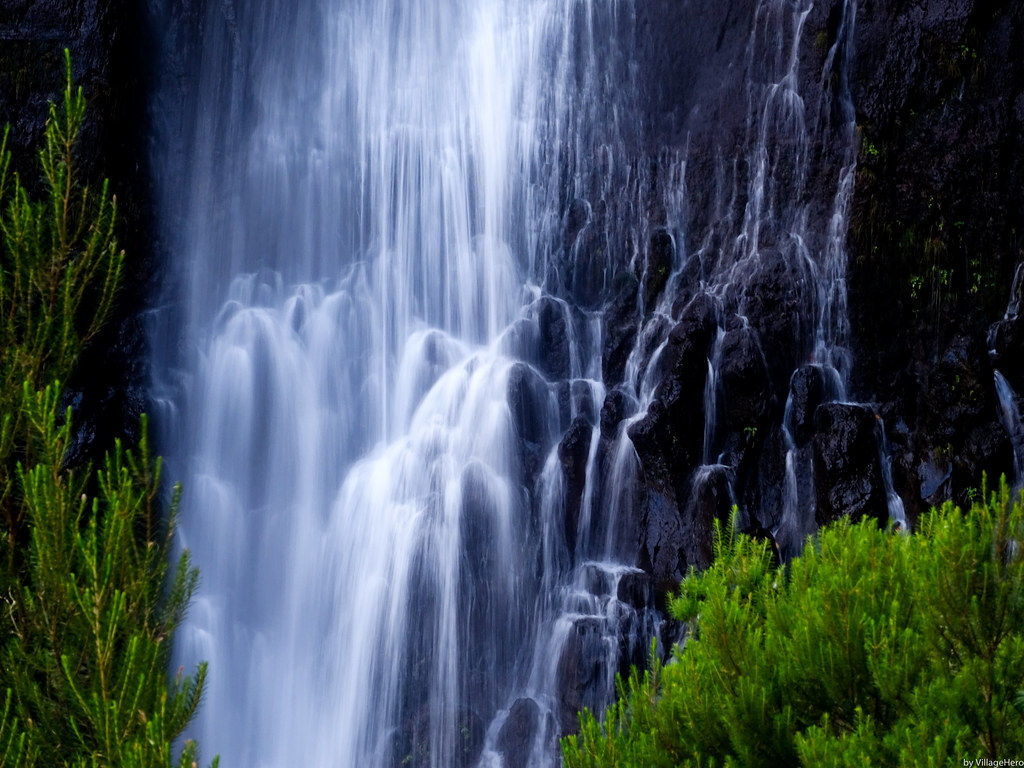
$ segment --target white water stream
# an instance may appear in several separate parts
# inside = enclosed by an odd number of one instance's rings
[[[192,736],[226,768],[371,768],[397,765],[438,768],[503,762],[503,724],[530,701],[532,729],[521,757],[531,767],[557,762],[556,739],[580,706],[603,707],[621,663],[640,659],[662,626],[658,612],[636,605],[636,555],[621,538],[643,470],[627,433],[652,403],[677,291],[690,257],[705,260],[700,286],[744,313],[745,286],[768,243],[813,285],[808,337],[800,341],[822,366],[845,373],[845,232],[855,157],[849,99],[842,77],[856,6],[842,2],[841,25],[821,77],[822,105],[803,104],[797,55],[811,1],[760,0],[749,33],[745,205],[715,221],[719,252],[685,253],[687,156],[676,154],[655,182],[628,147],[640,127],[640,75],[630,53],[636,15],[632,0],[211,0],[195,7],[177,42],[194,56],[186,72],[167,75],[177,108],[165,120],[157,162],[162,227],[171,257],[167,307],[155,315],[156,397],[173,468],[186,484],[180,536],[201,570],[202,585],[177,642],[182,664],[208,660],[211,678]],[[676,243],[666,290],[641,327],[620,388],[630,405],[613,435],[602,435],[604,317],[600,308],[616,269],[641,270],[654,206]],[[824,213],[816,221],[805,194],[813,144],[831,130],[842,145]],[[718,355],[709,350],[703,455],[706,465],[717,462]],[[568,483],[557,443],[573,424],[585,443],[581,482]]]

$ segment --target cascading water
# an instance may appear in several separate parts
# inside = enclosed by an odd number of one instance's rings
[[[1013,451],[1014,488],[1024,487],[1024,425],[1021,420],[1019,403],[1020,399],[1014,388],[998,368],[994,373],[994,381],[999,409],[999,418],[1010,439]],[[1001,326],[1012,324],[1018,319],[1024,294],[1024,261],[1017,266],[1011,288],[1009,301],[1002,322],[993,325],[989,333],[990,355],[998,365],[996,348],[999,344]]]
[[[319,3],[210,3],[198,21],[201,61],[180,110],[195,121],[169,130],[164,207],[170,246],[186,256],[177,332],[159,333],[161,395],[176,429],[169,438],[189,488],[180,531],[203,573],[203,585],[181,637],[181,657],[209,659],[212,677],[195,735],[227,765],[279,766],[462,765],[476,760],[488,722],[531,677],[532,651],[572,556],[550,516],[560,511],[556,477],[544,470],[536,499],[531,466],[553,451],[562,418],[555,385],[515,358],[536,359],[539,313],[560,313],[570,370],[544,372],[571,383],[569,418],[601,408],[600,319],[545,296],[534,284],[575,278],[548,261],[562,230],[561,201],[568,190],[591,193],[616,183],[618,174],[590,166],[620,157],[612,115],[626,97],[608,97],[626,83],[610,50],[630,8],[616,2],[327,0]],[[598,473],[589,465],[577,550],[588,549]],[[581,226],[604,238],[615,228],[588,215]]]
[[[831,381],[830,400],[845,393],[845,229],[855,163],[855,135],[846,79],[856,4],[843,1],[811,110],[803,101],[799,54],[811,1],[753,0],[745,59],[747,112],[742,142],[717,146],[718,182],[709,211],[694,210],[686,180],[695,149],[644,150],[640,63],[631,54],[642,34],[632,0],[270,0],[209,0],[175,15],[174,0],[156,11],[180,22],[167,45],[192,62],[167,66],[157,160],[166,248],[174,257],[166,307],[154,314],[155,386],[170,457],[187,488],[180,535],[202,572],[202,585],[179,639],[181,661],[209,660],[211,677],[193,736],[232,766],[546,766],[557,762],[557,736],[573,728],[577,708],[609,703],[616,671],[644,660],[652,638],[669,643],[675,632],[657,611],[640,531],[651,526],[651,476],[634,439],[664,404],[666,372],[680,359],[681,313],[704,300],[712,322],[692,409],[700,437],[681,506],[732,506],[743,448],[758,432],[719,418],[732,390],[721,351],[745,343],[768,366],[749,322],[753,276],[776,263],[811,288],[798,298],[804,328],[791,343]],[[792,440],[793,503],[774,515],[795,543],[810,530],[796,475],[804,458]],[[610,320],[610,303],[638,319],[631,338]],[[621,367],[608,370],[613,345],[625,346]]]

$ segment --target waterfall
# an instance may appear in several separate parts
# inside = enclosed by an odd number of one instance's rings
[[[799,55],[811,0],[751,0],[750,29],[739,60],[747,106],[737,145],[711,131],[716,147],[644,147],[649,116],[638,42],[648,33],[632,0],[210,0],[198,3],[165,0],[156,10],[172,29],[156,111],[158,200],[166,268],[164,300],[152,313],[155,400],[171,467],[186,487],[179,534],[201,571],[201,586],[178,638],[180,662],[209,661],[207,693],[191,734],[226,767],[553,766],[558,736],[574,728],[577,708],[602,708],[613,699],[615,673],[645,660],[652,638],[665,650],[677,631],[655,607],[651,577],[640,566],[646,468],[631,435],[654,409],[675,350],[672,332],[690,298],[713,304],[716,328],[693,410],[702,442],[683,505],[734,504],[738,445],[722,415],[728,396],[721,352],[734,334],[752,333],[753,277],[778,263],[803,286],[794,350],[828,371],[840,398],[846,382],[845,235],[856,149],[847,78],[855,3],[846,1],[809,107]],[[715,184],[694,204],[687,169],[715,157]],[[637,324],[615,372],[607,366],[619,326],[612,304]]]
[[[1024,482],[1024,434],[1019,409],[1019,397],[1014,388],[1001,371],[997,369],[994,372],[994,382],[999,410],[999,420],[1007,432],[1013,451],[1014,488],[1020,488]],[[1022,295],[1024,295],[1024,262],[1017,265],[1012,283],[1007,307],[1001,322],[994,324],[989,331],[989,353],[995,365],[1000,363],[997,347],[1001,346],[999,337],[1002,326],[1009,326],[1018,321]]]
[[[628,74],[617,62],[615,37],[630,20],[628,3],[537,0],[329,0],[305,4],[269,0],[259,3],[210,2],[196,21],[198,62],[163,157],[165,231],[182,263],[175,280],[177,310],[158,333],[158,395],[167,405],[171,450],[187,486],[180,536],[202,570],[202,586],[181,634],[180,657],[211,662],[207,695],[193,734],[226,765],[279,766],[465,765],[476,761],[491,720],[531,678],[533,639],[554,620],[549,603],[572,582],[554,487],[552,452],[561,430],[557,382],[583,385],[569,416],[601,409],[600,320],[547,297],[538,285],[575,279],[549,260],[562,234],[564,191],[595,199],[617,174],[594,167],[622,156],[611,113],[628,108]],[[545,302],[560,311],[570,370],[538,372],[535,361]],[[593,436],[577,546],[587,548],[597,482]],[[616,225],[588,215],[581,227],[608,237]],[[534,484],[538,455],[549,466]]]
[[[1017,403],[1017,396],[1013,389],[999,370],[994,370],[995,387],[999,405],[999,418],[1009,436],[1013,450],[1014,488],[1019,487],[1024,481],[1022,470],[1024,463],[1024,431]]]

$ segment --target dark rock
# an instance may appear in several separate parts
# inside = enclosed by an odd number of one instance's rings
[[[982,341],[960,333],[953,338],[939,358],[927,372],[922,388],[921,423],[932,438],[942,441],[954,439],[972,425],[978,423],[987,411],[995,413],[994,395],[991,383],[994,376]]]
[[[577,379],[570,382],[570,393],[573,411],[575,415],[583,418],[591,424],[596,425],[599,421],[598,408],[602,406],[595,403],[595,393],[594,388],[588,380]]]
[[[558,454],[565,482],[565,507],[566,511],[565,526],[566,541],[570,552],[575,549],[583,491],[586,479],[586,471],[593,432],[593,427],[584,417],[576,417],[558,445]]]
[[[834,403],[819,406],[815,414],[816,433],[814,439],[814,470],[817,498],[816,520],[819,525],[824,525],[845,516],[857,521],[866,515],[882,520],[887,518],[885,494],[880,463],[876,416],[868,406]]]
[[[585,226],[590,222],[592,215],[592,208],[588,201],[576,198],[572,201],[566,213],[563,234],[563,247],[566,251],[570,250]]]
[[[429,707],[423,707],[412,717],[407,720],[395,737],[392,746],[394,764],[415,768],[426,768],[434,764],[435,759],[431,751],[431,713]],[[477,763],[482,752],[485,733],[485,727],[481,718],[469,708],[461,707],[457,716],[455,768],[469,768]]]
[[[701,294],[690,303],[670,333],[657,364],[657,379],[656,398],[666,406],[670,418],[677,416],[689,416],[693,410],[702,412],[704,380],[707,374],[707,361],[710,344],[714,334],[718,309],[717,303],[708,294]]]
[[[614,574],[600,563],[587,563],[582,568],[582,572],[581,576],[585,589],[592,595],[600,597],[611,594],[613,590]]]
[[[567,254],[564,283],[569,295],[577,305],[584,309],[597,310],[603,302],[607,267],[609,258],[609,248],[605,233],[592,221],[582,228],[571,245]]]
[[[741,462],[737,471],[736,488],[742,514],[740,522],[742,530],[756,536],[767,537],[781,522],[785,503],[786,483],[786,457],[788,446],[781,425],[773,425],[755,434],[750,458]]]
[[[563,735],[578,732],[578,714],[585,706],[594,710],[604,697],[605,667],[607,648],[603,632],[604,622],[596,617],[583,617],[573,621],[558,659],[556,674],[559,705],[558,720],[560,730]]]
[[[700,468],[695,475],[689,509],[690,526],[689,539],[686,549],[687,564],[702,569],[710,565],[712,561],[714,538],[714,525],[716,521],[726,529],[730,524],[731,513],[735,502],[732,490],[732,473],[729,467],[716,465]]]
[[[653,309],[665,286],[672,271],[674,261],[675,247],[672,235],[665,228],[658,228],[650,236],[647,254],[647,261],[642,283],[643,295],[643,303],[646,313],[650,313]]]
[[[645,570],[650,573],[657,589],[663,593],[677,588],[688,567],[686,556],[687,537],[674,489],[668,484],[659,481],[660,477],[648,475],[645,491],[645,517],[646,525],[643,535],[643,546],[641,563]]]
[[[988,333],[988,343],[993,367],[1000,370],[1019,391],[1024,385],[1024,320],[1021,316],[1021,307],[1024,300],[1024,262],[1020,262],[1016,268],[1007,308],[1002,318],[991,326]]]
[[[953,463],[953,479],[959,481],[954,488],[951,497],[963,508],[970,508],[969,490],[978,488],[983,473],[994,481],[1004,475],[1012,483],[1014,467],[1013,442],[1002,424],[995,420],[987,420],[973,427],[969,432],[963,444],[963,451],[957,454]]]
[[[921,461],[918,471],[920,481],[919,494],[921,501],[930,506],[938,506],[951,496],[949,482],[952,476],[952,464],[947,461],[941,464],[934,463],[934,457],[930,457]]]
[[[768,251],[762,253],[757,266],[744,289],[743,311],[755,331],[766,360],[774,391],[786,391],[792,372],[802,360],[806,359],[807,319],[803,314],[809,303],[805,276],[791,264],[781,252]]]
[[[523,363],[515,363],[510,370],[508,380],[508,402],[513,423],[517,432],[525,483],[531,486],[530,480],[536,477],[544,460],[542,453],[551,443],[549,416],[550,412],[548,385],[532,367]]]
[[[549,296],[542,296],[529,307],[526,317],[519,320],[506,330],[502,338],[502,349],[509,355],[532,363],[551,382],[568,379],[571,375],[571,339],[575,337],[573,325],[573,311],[565,301]]]
[[[607,393],[600,415],[600,423],[602,435],[605,439],[614,439],[618,431],[618,426],[636,406],[633,398],[618,388],[614,388]]]
[[[656,315],[646,320],[636,341],[637,351],[637,366],[636,379],[638,387],[643,387],[649,369],[661,344],[666,338],[676,323],[670,317],[663,315]]]
[[[572,322],[569,309],[565,303],[549,297],[543,297],[534,304],[532,311],[535,315],[538,326],[538,367],[547,378],[552,380],[568,378],[571,374],[570,355],[570,339],[573,335],[571,326]]]
[[[653,580],[649,574],[638,570],[622,574],[619,580],[616,592],[616,596],[618,600],[638,610],[651,607],[653,598]]]
[[[495,746],[503,758],[505,766],[512,768],[519,766],[526,766],[532,750],[540,722],[540,710],[534,699],[520,698],[515,700],[496,738]]]
[[[675,299],[672,306],[672,317],[678,317],[699,290],[701,281],[703,277],[703,267],[701,258],[695,254],[689,256],[684,263],[677,281],[677,289]]]
[[[684,522],[680,501],[689,498],[689,477],[703,457],[703,404],[709,347],[716,327],[719,310],[717,302],[703,293],[690,303],[671,332],[657,363],[655,398],[644,417],[630,426],[628,434],[636,450],[643,473],[643,496],[639,506],[642,518],[638,523],[642,564],[651,574],[659,590],[674,589],[686,571],[687,526]]]
[[[895,485],[907,482],[908,513],[915,517],[933,501],[962,497],[967,487],[978,487],[985,464],[990,477],[1007,469],[1006,455],[995,436],[991,382],[976,353],[994,349],[994,365],[1016,383],[1024,384],[1022,337],[1006,301],[1021,293],[1009,290],[1024,252],[1020,233],[1024,231],[1024,151],[1016,106],[1024,95],[1024,6],[1012,0],[929,0],[920,4],[889,1],[860,4],[857,12],[854,69],[851,80],[861,140],[849,238],[848,282],[851,338],[856,363],[850,380],[854,393],[880,403],[888,422],[905,421],[910,436],[894,465]],[[920,487],[934,492],[920,501]]]
[[[946,461],[952,461],[953,471],[948,488],[953,497],[960,497],[968,488],[980,486],[983,471],[994,477],[1012,473],[1012,447],[1005,430],[998,420],[998,404],[994,387],[994,372],[982,337],[965,334],[959,334],[952,338],[943,353],[921,378],[917,443],[929,455],[940,455]]]
[[[762,427],[774,404],[774,395],[767,365],[754,331],[748,327],[727,332],[721,342],[719,373],[724,402],[720,412],[724,414],[725,429],[739,434],[748,429],[756,430]]]
[[[633,274],[623,269],[616,277],[611,287],[611,298],[604,310],[604,340],[602,354],[602,365],[605,382],[610,385],[619,384],[623,379],[626,363],[634,345],[639,327],[638,289],[640,285]]]
[[[812,437],[814,430],[814,417],[816,409],[827,399],[827,388],[824,372],[819,365],[805,365],[795,370],[790,383],[790,391],[788,404],[790,424],[794,440],[799,444],[804,444]]]

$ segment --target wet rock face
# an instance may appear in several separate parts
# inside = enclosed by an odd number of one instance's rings
[[[637,333],[640,327],[640,318],[637,298],[639,283],[633,274],[624,270],[618,274],[612,285],[612,297],[604,311],[604,322],[605,330],[602,353],[602,366],[606,382],[610,384],[617,384],[623,380],[626,364],[636,340]]]
[[[793,371],[807,357],[807,351],[803,346],[810,330],[802,313],[808,304],[807,283],[803,276],[793,269],[790,262],[780,253],[763,254],[758,268],[750,278],[749,285],[745,286],[743,310],[755,331],[765,358],[775,391],[785,391]]]
[[[510,371],[508,381],[508,401],[518,440],[517,444],[522,472],[521,479],[524,485],[529,488],[533,486],[545,459],[544,452],[547,447],[548,434],[551,427],[546,421],[548,391],[546,383],[532,367],[523,363],[515,363]]]
[[[652,604],[652,580],[649,574],[641,571],[634,571],[623,574],[620,578],[616,590],[616,599],[636,609],[642,609]]]
[[[570,338],[572,334],[572,319],[568,307],[549,297],[542,297],[534,309],[536,314],[539,332],[539,341],[538,348],[540,352],[539,368],[549,380],[567,379],[571,374],[570,356]]]
[[[794,440],[799,444],[804,444],[812,437],[814,430],[814,417],[816,409],[827,399],[827,385],[825,376],[820,366],[806,365],[798,369],[794,374],[791,381],[789,398],[791,427]]]
[[[1008,306],[1002,317],[989,328],[987,340],[993,367],[1001,371],[1018,391],[1024,390],[1024,357],[1021,353],[1024,348],[1024,317],[1021,312],[1024,308],[1024,260],[1016,266],[1013,282],[1009,292]]]
[[[1014,0],[931,0],[911,4],[891,0],[860,4],[857,19],[855,72],[851,81],[862,140],[849,238],[849,304],[854,357],[852,395],[877,402],[890,431],[902,420],[907,436],[889,434],[901,454],[894,463],[894,483],[907,502],[912,518],[942,497],[964,502],[967,488],[980,486],[982,469],[991,475],[1008,470],[994,407],[989,364],[975,350],[997,349],[994,363],[1015,386],[1024,386],[1024,341],[1015,322],[1002,322],[1016,268],[1024,253],[1024,109],[1024,61],[1019,53],[1024,42],[1024,6]],[[987,340],[990,324],[999,323]]]
[[[605,660],[607,651],[601,620],[595,617],[583,617],[573,621],[557,665],[559,700],[558,724],[562,734],[576,733],[579,729],[578,712],[586,706],[593,710],[603,697],[606,678]]]
[[[703,457],[703,401],[709,351],[717,324],[718,304],[710,297],[703,294],[691,301],[670,333],[658,362],[660,379],[653,402],[644,417],[629,428],[629,435],[637,452],[643,472],[639,521],[641,560],[660,590],[673,589],[687,570],[686,550],[691,540],[691,521],[685,511],[690,492],[690,476]]]
[[[428,708],[424,708],[407,721],[394,739],[392,745],[393,763],[411,768],[427,768],[432,764],[431,743],[431,714]],[[485,732],[485,726],[481,717],[467,708],[462,708],[458,714],[458,738],[456,756],[456,768],[470,768],[478,761],[482,751]]]
[[[951,487],[954,491],[974,485],[984,471],[995,478],[1002,473],[1012,473],[1012,449],[1005,431],[998,421],[993,372],[983,340],[974,335],[960,334],[954,337],[921,383],[920,428],[940,456],[951,466]]]
[[[565,536],[570,552],[575,549],[583,493],[586,480],[586,471],[593,434],[593,426],[583,417],[576,417],[558,446],[558,454],[565,482]]]
[[[651,234],[648,249],[646,267],[643,278],[643,301],[645,310],[648,314],[653,310],[666,285],[673,266],[675,247],[671,234],[665,228],[658,228]]]
[[[498,733],[495,744],[498,752],[502,755],[506,766],[525,766],[529,758],[540,723],[541,712],[535,701],[527,698],[520,698],[514,702],[506,719]]]
[[[815,413],[814,472],[817,495],[816,519],[819,525],[824,525],[845,516],[857,521],[866,515],[882,520],[886,519],[886,502],[880,462],[876,415],[868,406],[834,403],[819,406]]]
[[[720,360],[720,374],[722,391],[724,400],[725,428],[733,433],[741,433],[747,429],[756,429],[763,424],[773,405],[774,395],[766,360],[753,330],[748,327],[739,327],[726,333],[721,343]]]
[[[659,592],[665,593],[675,589],[687,570],[686,549],[689,537],[683,522],[683,513],[674,490],[664,484],[659,477],[648,479],[648,485],[645,490],[645,526],[643,530],[643,548],[641,552],[641,565],[652,577]]]
[[[729,525],[734,500],[732,492],[732,472],[730,468],[722,466],[712,466],[698,471],[694,479],[689,515],[691,520],[690,535],[686,552],[687,564],[706,569],[712,562],[715,521],[724,527]]]

